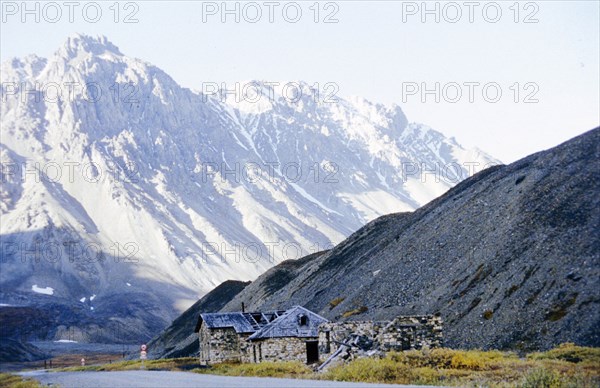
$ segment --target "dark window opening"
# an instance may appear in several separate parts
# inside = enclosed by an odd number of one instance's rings
[[[308,317],[305,315],[300,315],[299,318],[299,325],[302,326],[307,326],[308,324]]]
[[[415,329],[411,327],[409,335],[406,336],[402,339],[401,344],[401,350],[405,351],[406,350],[410,350],[414,343],[416,343],[416,336]]]

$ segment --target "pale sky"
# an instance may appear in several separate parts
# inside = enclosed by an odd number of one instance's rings
[[[227,2],[232,14],[223,13],[222,2],[160,1],[118,2],[118,16],[113,2],[75,2],[70,22],[69,7],[59,0],[49,7],[46,2],[26,2],[31,13],[23,12],[21,1],[2,1],[0,57],[3,61],[32,53],[48,57],[73,33],[104,35],[127,55],[143,59],[161,68],[183,86],[200,90],[203,82],[229,83],[255,79],[267,81],[302,80],[311,83],[335,82],[339,87],[337,94],[343,97],[358,95],[373,101],[400,105],[411,121],[424,123],[470,147],[476,146],[505,162],[510,162],[537,151],[548,148],[600,125],[599,2],[595,1],[520,1],[474,2],[470,9],[465,2],[427,2],[428,13],[423,12],[422,2],[392,1],[325,1],[271,2]],[[434,102],[434,94],[420,94],[423,89],[434,90],[439,82],[440,102]],[[455,103],[459,89],[463,96]],[[128,14],[132,23],[123,23]],[[473,101],[468,101],[472,89]]]

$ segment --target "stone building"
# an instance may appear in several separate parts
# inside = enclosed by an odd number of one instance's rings
[[[282,315],[263,327],[248,338],[252,348],[252,362],[295,360],[311,364],[319,361],[318,342],[318,334],[319,326],[329,320],[300,306],[294,306]]]
[[[248,355],[248,346],[251,344],[247,341],[248,337],[277,318],[285,312],[283,311],[274,311],[270,312],[262,312],[248,313],[244,312],[222,313],[204,313],[200,314],[196,326],[195,331],[199,336],[199,351],[200,362],[206,364],[230,361],[231,362],[252,362]]]
[[[319,352],[322,357],[328,357],[335,353],[345,343],[352,341],[352,345],[363,350],[396,351],[439,347],[443,346],[442,327],[442,320],[440,316],[427,315],[429,316],[400,316],[390,321],[362,321],[328,322],[321,324],[319,328]]]
[[[205,364],[229,361],[234,362],[250,362],[296,360],[310,363],[319,361],[318,348],[318,326],[328,320],[300,306],[295,306],[286,311],[257,312],[251,313],[242,312],[226,313],[203,313],[199,316],[195,331],[199,334],[200,362]]]

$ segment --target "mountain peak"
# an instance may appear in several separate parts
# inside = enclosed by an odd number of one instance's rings
[[[100,55],[107,52],[121,56],[122,54],[117,46],[110,42],[107,37],[101,35],[95,37],[83,34],[77,33],[68,37],[64,44],[61,47],[58,52],[59,55],[69,57],[76,57],[80,52],[90,53],[96,55]]]
[[[238,88],[239,103],[233,107],[214,90],[210,100],[180,87],[168,74],[141,59],[125,56],[106,38],[78,34],[70,37],[39,73],[18,62],[1,73],[3,81],[26,82],[28,87],[53,84],[65,87],[45,89],[47,98],[7,93],[7,103],[2,105],[2,160],[18,165],[17,179],[5,179],[0,190],[1,236],[15,247],[38,240],[61,246],[69,242],[63,261],[41,260],[39,265],[24,265],[19,252],[3,253],[0,285],[36,298],[46,298],[34,290],[51,288],[77,319],[90,321],[80,307],[95,307],[93,323],[103,326],[120,310],[112,303],[121,303],[125,292],[136,318],[130,335],[146,335],[174,315],[175,310],[227,279],[251,280],[280,260],[290,260],[334,244],[371,219],[383,214],[414,209],[455,185],[456,168],[424,180],[420,171],[458,163],[462,177],[468,175],[468,161],[485,165],[494,161],[483,155],[474,160],[461,146],[426,140],[415,124],[414,132],[400,138],[398,129],[406,125],[395,112],[365,104],[365,115],[337,94],[337,87],[314,93],[308,88],[326,88],[325,84],[281,80],[270,90],[263,90],[272,82],[256,81],[253,88]],[[228,89],[225,98],[233,98],[236,84],[216,84],[216,89]],[[32,179],[22,174],[40,164],[42,174]],[[87,245],[91,243],[104,256],[87,258]],[[58,166],[58,175],[42,175],[51,165]],[[104,340],[104,330],[89,339]],[[75,262],[74,257],[85,254],[84,260]],[[257,102],[252,92],[263,93]],[[403,171],[404,161],[413,163]],[[99,295],[92,305],[90,295]],[[30,63],[44,63],[32,57]]]

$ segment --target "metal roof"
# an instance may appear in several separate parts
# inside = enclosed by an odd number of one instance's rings
[[[266,338],[285,337],[318,337],[318,328],[321,323],[328,322],[327,319],[301,306],[294,306],[283,314],[257,331],[248,338],[248,340],[257,340]]]
[[[265,326],[282,315],[285,311],[272,311],[268,312],[252,312],[248,313],[244,312],[218,313],[204,313],[200,314],[195,330],[195,333],[199,331],[202,323],[204,322],[209,329],[226,328],[233,328],[238,333],[253,333]]]

